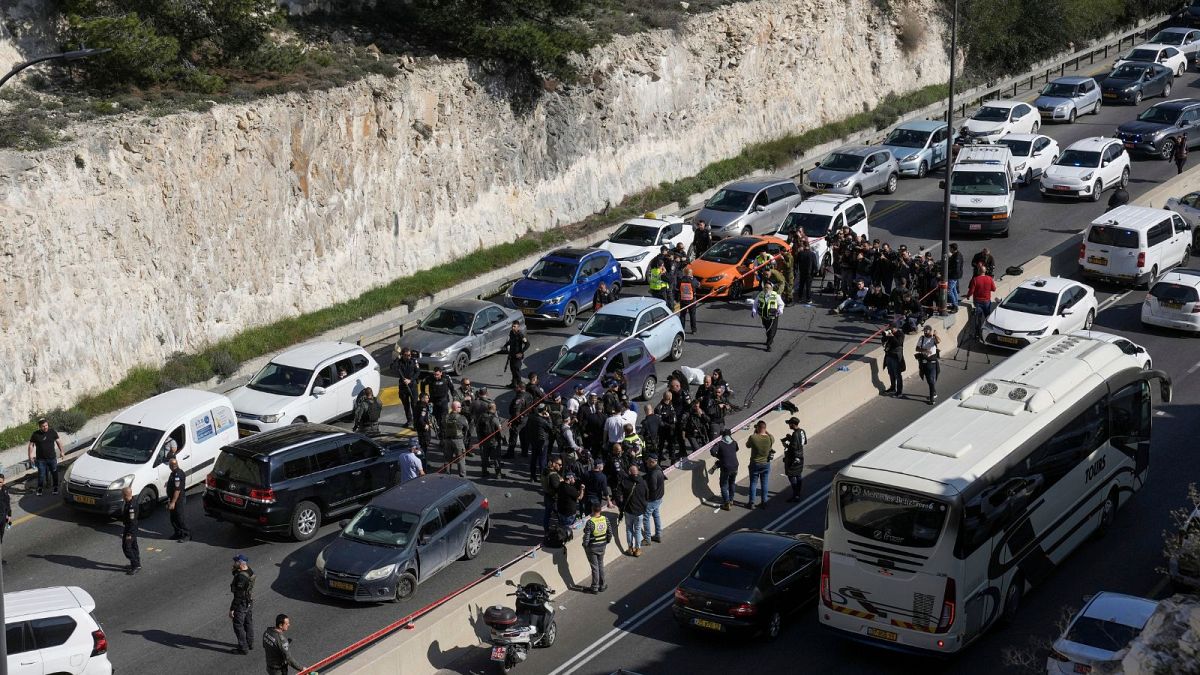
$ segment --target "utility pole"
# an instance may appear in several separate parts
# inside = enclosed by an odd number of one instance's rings
[[[941,252],[941,280],[939,284],[939,292],[940,296],[939,307],[944,316],[948,302],[950,218],[951,170],[954,130],[953,126],[956,60],[957,52],[957,24],[959,0],[954,0],[951,19],[950,72],[949,81],[948,104],[946,115],[947,126],[945,175],[943,200],[943,232]]]

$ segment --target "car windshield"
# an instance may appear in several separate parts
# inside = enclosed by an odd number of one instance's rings
[[[577,267],[576,263],[544,259],[538,261],[528,273],[527,278],[533,280],[564,284],[570,283],[574,280]]]
[[[1027,157],[1030,153],[1032,145],[1032,141],[1024,140],[1019,140],[1007,138],[1000,138],[999,143],[1008,147],[1012,155],[1018,157]]]
[[[1113,71],[1109,76],[1110,78],[1124,80],[1135,80],[1140,79],[1150,70],[1143,66],[1125,64]]]
[[[442,308],[438,308],[420,323],[420,328],[427,331],[464,336],[468,334],[473,318],[473,314],[466,312]]]
[[[889,146],[916,148],[924,148],[931,132],[899,128],[892,131],[887,137],[882,145]]]
[[[833,153],[821,161],[819,168],[828,170],[837,171],[855,172],[859,170],[863,163],[865,158],[859,155],[844,153]]]
[[[1044,316],[1053,315],[1059,297],[1056,293],[1025,287],[1020,287],[1015,290],[1001,303],[1001,307],[1012,311]]]
[[[1063,152],[1055,163],[1057,166],[1087,168],[1093,168],[1098,167],[1100,163],[1101,153],[1096,151],[1085,151],[1068,149]]]
[[[692,572],[692,579],[724,588],[740,590],[748,590],[753,588],[760,571],[743,562],[725,559],[719,556],[703,558]]]
[[[1139,244],[1139,238],[1136,231],[1118,227],[1097,225],[1090,228],[1087,238],[1088,242],[1106,246],[1114,246],[1124,248],[1137,248]]]
[[[610,242],[615,243],[639,246],[654,246],[657,242],[659,228],[650,226],[626,223],[621,226],[609,239]]]
[[[1041,95],[1053,97],[1060,97],[1069,98],[1075,95],[1077,85],[1073,84],[1059,83],[1052,82],[1046,85],[1041,91]]]
[[[369,505],[360,510],[343,529],[342,534],[346,538],[370,544],[379,544],[396,547],[403,547],[407,546],[420,519],[420,515]]]
[[[1155,43],[1176,46],[1182,45],[1186,33],[1177,31],[1160,31],[1149,41]]]
[[[1114,622],[1092,617],[1079,617],[1073,624],[1065,637],[1068,641],[1111,652],[1116,652],[1125,648],[1140,633],[1141,629]]]
[[[959,195],[1004,195],[1008,193],[1009,187],[1007,173],[999,171],[980,172],[976,171],[952,171],[951,193]]]
[[[628,336],[632,334],[634,323],[634,318],[630,317],[604,313],[597,313],[585,325],[581,332],[585,335],[593,337],[616,336]]]
[[[710,198],[705,204],[705,208],[718,211],[742,213],[746,211],[754,197],[753,193],[742,191],[727,189],[721,189]]]
[[[268,393],[294,397],[303,395],[312,376],[312,370],[283,365],[271,362],[261,369],[247,385],[249,389]]]
[[[1196,288],[1175,283],[1165,282],[1159,282],[1152,287],[1149,294],[1161,302],[1190,303],[1200,301],[1200,297]]]
[[[148,462],[157,450],[159,440],[164,436],[164,431],[125,423],[113,422],[105,430],[88,454],[96,458],[132,464],[142,464]]]
[[[1005,108],[992,107],[988,106],[983,106],[976,111],[972,117],[972,119],[980,121],[1000,122],[1007,121],[1009,117],[1009,109]]]
[[[736,264],[741,261],[750,245],[750,242],[727,239],[717,243],[707,250],[699,259],[722,264]]]
[[[779,230],[780,234],[790,234],[798,230],[802,230],[805,236],[813,238],[822,238],[827,235],[833,216],[813,213],[790,213],[784,221]]]
[[[565,378],[574,376],[583,383],[593,381],[597,378],[604,363],[604,358],[597,359],[595,355],[573,350],[569,350],[562,355],[551,369],[552,374]],[[595,363],[588,364],[595,359]],[[576,372],[587,367],[581,372]]]
[[[1134,49],[1126,56],[1126,60],[1133,61],[1139,61],[1152,62],[1157,60],[1158,55],[1158,51],[1147,49]]]
[[[929,548],[937,543],[948,512],[947,504],[927,496],[913,494],[879,486],[845,482],[838,485],[842,525],[850,532],[881,544],[889,544],[908,547]]]
[[[1137,118],[1140,121],[1170,125],[1174,124],[1180,115],[1182,111],[1170,109],[1160,106],[1153,106],[1139,114]]]

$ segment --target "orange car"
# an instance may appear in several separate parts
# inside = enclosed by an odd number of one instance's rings
[[[758,288],[759,284],[756,274],[750,273],[755,257],[764,252],[774,256],[791,248],[784,240],[771,236],[739,236],[719,240],[701,256],[690,264],[694,277],[699,282],[701,296],[712,294],[717,297],[740,298],[744,293]]]

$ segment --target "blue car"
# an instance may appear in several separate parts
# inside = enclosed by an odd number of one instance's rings
[[[612,336],[593,339],[574,346],[565,351],[549,370],[542,383],[547,391],[552,391],[560,385],[564,385],[558,390],[566,396],[577,385],[582,385],[586,394],[603,394],[609,377],[618,371],[624,372],[630,398],[652,399],[657,388],[656,360],[645,343],[641,339]]]
[[[506,295],[510,304],[529,318],[555,320],[566,326],[573,325],[581,311],[591,308],[597,290],[601,283],[606,284],[614,296],[619,292],[621,281],[620,266],[608,251],[592,248],[564,248],[552,252],[543,257],[510,288]]]

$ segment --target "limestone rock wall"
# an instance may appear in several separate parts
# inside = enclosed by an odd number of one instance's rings
[[[70,404],[81,394],[111,386],[137,364],[157,364],[172,352],[193,350],[245,328],[335,303],[393,279],[521,235],[585,217],[647,186],[693,174],[710,161],[734,155],[745,145],[813,127],[867,109],[887,95],[945,81],[949,72],[940,21],[932,18],[936,0],[907,0],[911,10],[929,20],[923,41],[909,53],[901,48],[893,22],[879,14],[874,0],[759,0],[690,19],[681,29],[623,37],[593,51],[582,64],[583,84],[555,89],[523,109],[465,62],[408,63],[396,78],[376,77],[334,90],[278,97],[155,119],[125,119],[73,131],[74,143],[31,155],[0,154],[0,363],[0,427],[25,419],[30,410]]]

